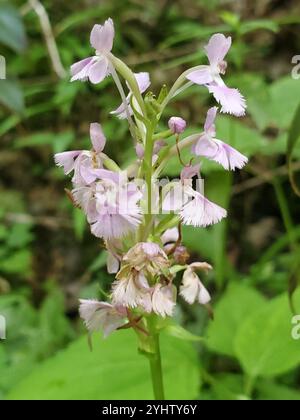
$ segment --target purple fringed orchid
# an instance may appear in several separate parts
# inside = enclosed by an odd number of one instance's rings
[[[214,161],[222,165],[224,169],[229,170],[241,169],[248,163],[248,158],[246,157],[230,146],[222,141],[215,138],[216,134],[215,121],[217,113],[217,107],[213,107],[208,111],[204,128],[204,133],[199,139],[193,146],[192,151],[196,156],[202,156]]]
[[[204,66],[200,69],[192,71],[187,75],[187,79],[196,84],[203,85],[207,87],[210,93],[212,93],[217,102],[221,104],[221,112],[228,113],[238,116],[242,116],[245,115],[246,103],[244,98],[240,93],[238,89],[233,89],[226,86],[221,76],[226,73],[227,65],[226,61],[224,59],[230,49],[232,41],[230,37],[226,38],[223,34],[214,34],[205,49],[210,65]]]
[[[88,185],[94,182],[97,177],[94,169],[102,168],[102,162],[101,155],[106,143],[106,139],[100,124],[96,123],[92,123],[90,126],[90,136],[93,150],[89,151],[85,150],[70,151],[58,153],[54,156],[55,162],[57,166],[62,167],[67,175],[74,171],[74,175],[72,181],[76,186]]]
[[[92,30],[90,37],[91,46],[96,50],[96,55],[80,61],[71,66],[71,74],[72,76],[71,81],[85,81],[89,79],[91,83],[96,84],[100,83],[104,78],[110,74],[110,63],[108,55],[112,49],[115,34],[114,29],[114,25],[112,19],[108,19],[103,25],[95,25]]]

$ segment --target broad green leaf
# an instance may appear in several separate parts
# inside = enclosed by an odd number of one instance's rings
[[[262,148],[266,146],[268,143],[267,139],[261,135],[258,131],[248,127],[239,121],[228,116],[219,116],[216,121],[217,131],[217,138],[222,140],[239,150],[239,151],[249,157],[261,152]]]
[[[237,401],[242,400],[246,400],[248,399],[244,392],[243,376],[235,374],[230,374],[219,374],[212,377],[212,387],[214,399],[219,400],[232,400]]]
[[[282,374],[295,368],[300,364],[300,340],[294,340],[292,337],[292,316],[287,295],[283,295],[265,304],[257,311],[245,320],[238,330],[235,342],[235,351],[243,368],[248,375],[254,378],[260,376],[271,377]],[[295,293],[295,301],[297,310],[300,310],[300,293]]]
[[[6,3],[0,5],[0,43],[1,43],[11,48],[16,52],[20,52],[25,49],[26,45],[26,37],[23,23],[20,15],[16,8]]]
[[[86,338],[82,337],[71,345],[67,350],[61,352],[44,363],[23,381],[9,394],[8,399],[13,400],[39,400],[43,399],[47,400],[60,399],[76,400],[143,399],[153,399],[150,377],[150,372],[147,359],[137,353],[137,339],[132,331],[119,331],[105,340],[101,339],[97,336],[93,336],[93,352],[89,352]],[[171,399],[192,399],[197,397],[199,385],[199,373],[196,352],[190,344],[180,340],[166,336],[162,336],[162,353],[166,398]]]
[[[297,390],[288,387],[284,385],[278,384],[271,381],[258,381],[257,385],[257,389],[259,393],[258,399],[260,400],[283,401],[300,400],[300,392]]]
[[[170,325],[164,328],[163,332],[169,335],[177,338],[182,340],[196,342],[203,341],[203,338],[194,334],[193,334],[184,328],[179,325]]]
[[[270,101],[268,106],[270,118],[270,122],[277,127],[287,129],[290,127],[296,111],[299,104],[300,90],[300,84],[298,80],[294,80],[291,76],[287,76],[277,81],[271,85],[270,90]]]
[[[214,307],[214,311],[215,317],[214,321],[210,323],[206,334],[208,347],[215,352],[230,356],[235,357],[234,342],[239,327],[244,321],[244,320],[252,314],[257,312],[265,303],[265,299],[256,290],[241,284],[232,284],[225,293],[222,298]]]
[[[18,113],[22,113],[24,109],[24,99],[22,90],[18,83],[14,81],[8,80],[0,80],[0,102],[11,110]]]

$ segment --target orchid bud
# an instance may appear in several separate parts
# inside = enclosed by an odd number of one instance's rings
[[[173,134],[180,134],[185,131],[186,125],[187,125],[185,120],[180,117],[171,117],[169,120],[168,125]]]

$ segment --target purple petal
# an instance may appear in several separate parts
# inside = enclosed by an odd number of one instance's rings
[[[245,116],[246,102],[244,98],[241,94],[238,89],[231,89],[226,86],[212,85],[208,85],[209,92],[213,94],[217,102],[221,104],[222,107],[220,112],[232,114],[238,116]]]
[[[106,58],[102,58],[95,63],[91,65],[88,72],[88,76],[92,84],[97,84],[104,80],[105,77],[109,74],[108,67],[108,62]]]
[[[223,61],[231,46],[232,41],[231,37],[226,38],[223,34],[214,34],[210,39],[208,44],[205,48],[210,64],[213,66],[217,65]]]
[[[110,114],[115,115],[120,119],[126,119],[127,117],[126,109],[124,103],[121,103],[121,104],[118,108],[113,111],[110,112]],[[129,99],[127,97],[128,103],[128,108],[130,115],[133,115],[133,112],[131,107],[129,103]]]
[[[74,168],[75,163],[75,159],[81,154],[81,151],[66,151],[68,152],[64,152],[55,154],[54,159],[57,166],[62,167],[63,167],[65,174],[69,174]]]
[[[110,52],[112,48],[114,39],[115,32],[114,31],[114,25],[112,19],[109,19],[105,21],[104,25],[100,25],[98,24],[94,26],[91,32],[90,40],[92,47],[99,52]]]
[[[94,150],[98,153],[102,152],[105,146],[106,142],[106,138],[103,132],[101,125],[97,123],[93,123],[91,124],[90,125],[90,136],[91,140]]]
[[[240,169],[244,167],[248,162],[248,158],[240,153],[235,149],[220,140],[212,140],[218,145],[218,150],[215,156],[210,159],[214,160],[223,166],[227,170],[231,170]]]
[[[218,151],[218,147],[216,143],[211,139],[211,137],[205,134],[206,135],[201,136],[195,145],[193,146],[192,151],[196,156],[202,156],[206,157],[210,159],[214,157],[217,153]]]
[[[213,78],[210,71],[210,67],[208,66],[203,66],[203,68],[192,72],[187,75],[186,78],[196,84],[203,85],[205,85],[213,82]]]
[[[76,63],[71,66],[71,74],[72,76],[71,81],[81,80],[84,81],[88,79],[88,76],[89,70],[94,61],[94,57],[90,57]]]
[[[151,83],[149,73],[145,72],[141,72],[139,73],[135,73],[134,75],[136,79],[140,92],[143,93],[147,90]]]
[[[214,203],[205,198],[202,194],[195,192],[195,198],[187,204],[185,205],[180,214],[182,220],[185,225],[192,225],[196,227],[204,227],[215,224],[219,222],[227,216],[227,211]]]
[[[215,135],[215,128],[214,124],[216,117],[218,108],[217,107],[213,107],[208,110],[206,119],[204,127],[205,132]]]

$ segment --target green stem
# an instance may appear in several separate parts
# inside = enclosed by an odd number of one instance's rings
[[[155,400],[165,400],[162,369],[162,366],[160,350],[159,333],[156,329],[156,322],[155,318],[151,317],[148,321],[149,330],[151,335],[150,335],[152,351],[149,357],[150,364],[152,383]]]

